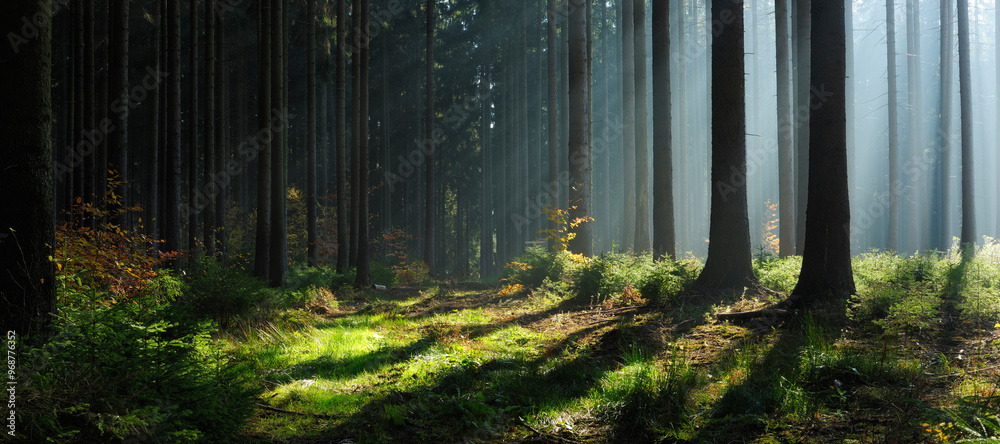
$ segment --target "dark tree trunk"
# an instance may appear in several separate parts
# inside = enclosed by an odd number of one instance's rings
[[[713,33],[711,59],[712,118],[711,191],[710,240],[705,267],[695,283],[700,287],[720,291],[741,291],[745,287],[756,283],[751,264],[751,247],[747,209],[746,162],[745,88],[744,69],[743,2],[739,0],[733,2],[714,2],[711,9],[713,22],[723,24]]]
[[[920,49],[920,38],[919,7],[918,0],[906,0],[907,26],[907,68],[908,108],[909,114],[907,123],[908,135],[908,155],[911,162],[923,157],[924,142],[923,137],[923,115]],[[907,186],[913,194],[909,202],[908,251],[917,252],[924,248],[923,244],[927,236],[926,229],[925,216],[921,213],[923,202],[925,202],[924,189],[925,182],[923,174],[907,174]]]
[[[269,279],[271,191],[271,160],[272,142],[274,137],[272,120],[276,114],[273,108],[271,93],[271,73],[272,69],[271,48],[271,12],[274,0],[261,0],[258,6],[258,56],[259,60],[258,75],[258,101],[257,178],[257,203],[255,236],[254,275],[262,279]]]
[[[336,77],[336,89],[335,93],[336,113],[335,133],[337,178],[336,195],[337,255],[337,263],[336,268],[338,273],[346,272],[348,265],[347,230],[347,190],[346,131],[346,47],[347,29],[346,0],[337,0]]]
[[[846,135],[847,139],[848,181],[849,196],[853,202],[856,191],[856,175],[857,171],[855,133],[855,82],[854,57],[853,0],[845,0],[846,53],[846,83],[845,94],[847,130]],[[858,247],[859,243],[852,241],[852,247]]]
[[[635,83],[636,75],[635,71],[634,6],[633,0],[621,0],[622,46],[622,77],[623,87],[622,96],[623,120],[622,131],[624,206],[624,221],[622,250],[631,251],[635,245],[636,231],[636,198],[635,179],[637,162],[635,157],[636,149],[636,117],[635,112],[636,92]]]
[[[205,106],[206,112],[204,132],[204,154],[203,177],[205,194],[203,203],[204,207],[204,224],[203,239],[208,257],[214,257],[216,253],[216,245],[214,240],[215,222],[215,200],[218,195],[213,180],[216,154],[215,135],[216,116],[217,112],[215,98],[217,85],[216,84],[216,34],[215,30],[216,24],[215,15],[217,11],[215,6],[219,0],[206,0],[205,21],[205,40],[206,66],[205,87],[206,95]]]
[[[189,56],[189,86],[188,105],[189,113],[187,161],[188,175],[188,202],[187,206],[188,218],[188,233],[187,246],[189,253],[193,256],[197,255],[198,247],[197,239],[198,233],[198,217],[200,210],[196,204],[200,201],[199,192],[198,170],[197,166],[199,157],[198,140],[200,136],[199,107],[199,84],[198,61],[199,13],[198,0],[191,0],[189,6],[190,21],[189,30],[189,44],[191,49]],[[206,0],[206,8],[211,8],[212,0]],[[206,22],[212,17],[211,11],[207,11]]]
[[[806,230],[802,269],[793,294],[803,297],[803,301],[814,301],[817,297],[842,298],[855,293],[850,250],[850,210],[847,174],[845,79],[846,63],[845,15],[843,2],[820,2],[814,3],[811,35],[812,53],[825,55],[811,58],[811,85],[825,100],[824,105],[811,110],[810,123],[810,162]]]
[[[4,174],[0,174],[0,191],[5,197],[5,210],[0,212],[0,263],[4,264],[4,271],[0,275],[0,319],[6,331],[14,331],[20,342],[43,335],[56,301],[55,268],[51,258],[54,254],[55,234],[53,172],[51,51],[52,45],[51,26],[40,26],[34,39],[12,40],[0,50],[0,59],[5,61],[0,72],[0,104],[0,128],[5,136]],[[0,6],[0,29],[22,29],[21,17],[44,17],[51,21],[51,1],[21,0],[5,0]]]
[[[165,148],[165,228],[164,233],[165,241],[164,246],[167,251],[178,251],[180,247],[180,213],[181,179],[181,91],[180,10],[180,0],[166,0],[168,11],[167,17],[168,25],[167,53],[168,61],[167,108],[167,142]]]
[[[350,185],[350,225],[349,234],[350,238],[349,267],[356,267],[357,263],[360,201],[358,200],[360,183],[359,185],[360,139],[361,129],[360,125],[361,99],[361,58],[362,36],[358,34],[361,30],[361,22],[360,1],[356,0],[352,2],[351,50],[352,78],[352,128],[351,135],[352,139]]]
[[[808,174],[809,132],[808,117],[799,114],[799,110],[808,110],[811,94],[809,87],[810,71],[810,46],[809,41],[811,21],[810,9],[812,0],[794,0],[796,5],[795,16],[796,47],[794,64],[796,92],[795,123],[795,193],[796,204],[794,221],[796,225],[795,242],[795,251],[800,254],[803,250],[805,233],[805,216],[807,201],[806,190],[808,186]]]
[[[793,171],[793,116],[791,103],[790,60],[790,48],[789,31],[790,11],[788,7],[788,0],[775,0],[776,39],[777,93],[777,124],[779,167],[778,173],[779,189],[779,255],[785,257],[795,253],[795,227],[794,176],[788,172]]]
[[[436,274],[435,261],[434,237],[435,225],[434,215],[435,195],[434,158],[435,140],[433,136],[434,128],[434,74],[433,70],[434,58],[434,26],[435,20],[434,13],[435,0],[426,0],[426,75],[425,94],[425,142],[428,148],[425,159],[426,175],[424,243],[424,259],[432,275]]]
[[[888,126],[889,190],[889,209],[888,236],[886,248],[892,251],[899,251],[899,211],[898,204],[899,198],[898,193],[902,191],[902,187],[896,184],[899,182],[898,165],[899,156],[898,149],[898,102],[896,76],[897,76],[895,56],[895,37],[894,0],[886,0],[887,45],[888,108]]]
[[[160,239],[157,228],[159,212],[159,190],[161,186],[159,182],[159,153],[162,147],[159,143],[161,131],[160,120],[162,82],[157,82],[150,92],[149,106],[150,110],[150,130],[146,138],[149,144],[145,154],[147,158],[145,180],[143,186],[146,196],[144,212],[144,222],[145,234],[154,239]],[[161,36],[163,28],[163,20],[161,0],[155,0],[153,8],[152,55],[154,70],[159,73],[162,67],[160,63],[161,43]],[[152,242],[152,251],[157,251],[157,243]]]
[[[315,0],[308,0],[306,17],[307,23],[307,41],[306,45],[307,59],[306,77],[307,123],[306,145],[307,155],[306,167],[307,171],[306,185],[307,213],[307,262],[310,267],[318,266],[317,229],[317,175],[316,118],[315,53],[315,23],[316,19]]]
[[[634,24],[635,100],[635,152],[636,168],[635,172],[636,204],[636,221],[635,246],[636,251],[651,251],[650,224],[649,174],[648,117],[647,82],[646,25],[645,0],[633,0],[634,8],[633,14]]]
[[[973,122],[971,93],[972,87],[970,66],[969,9],[968,0],[958,0],[958,40],[961,130],[961,177],[962,209],[960,241],[964,248],[969,248],[976,243],[977,238],[974,202]]]
[[[369,232],[370,222],[369,214],[370,210],[369,195],[369,73],[370,58],[369,53],[370,45],[362,45],[360,50],[361,74],[361,88],[359,92],[361,97],[360,124],[360,132],[358,136],[360,140],[359,167],[359,185],[357,197],[359,201],[359,222],[357,267],[355,284],[356,288],[367,288],[371,286]],[[361,23],[369,23],[369,0],[360,0],[361,6]]]
[[[940,67],[941,71],[940,98],[940,106],[939,157],[940,161],[939,194],[937,221],[936,246],[940,251],[948,251],[952,242],[951,219],[951,155],[952,143],[953,101],[954,31],[951,12],[953,3],[949,0],[940,0]]]
[[[225,31],[225,8],[219,8],[214,15],[216,23],[215,31],[216,35],[215,82],[215,95],[211,98],[215,103],[215,115],[210,117],[216,120],[214,139],[216,150],[214,170],[215,176],[213,181],[215,185],[215,228],[214,235],[217,257],[221,260],[225,259],[226,245],[226,220],[228,193],[230,178],[225,172],[229,157],[229,153],[226,141],[228,107],[226,97],[226,69],[227,63]]]
[[[672,148],[670,58],[670,11],[669,0],[652,0],[653,98],[654,139],[653,144],[654,173],[653,238],[653,250],[656,257],[676,257],[675,243]]]
[[[288,260],[287,245],[287,161],[285,121],[275,124],[276,132],[271,151],[271,210],[269,268],[269,279],[271,286],[278,287],[286,284]],[[284,105],[285,95],[284,68],[286,62],[284,28],[288,25],[284,11],[287,0],[277,0],[272,4],[271,49],[272,67],[271,76],[271,88],[272,106],[279,109],[278,113],[283,119],[287,114],[287,109]]]
[[[568,110],[570,114],[569,139],[569,164],[570,168],[569,195],[569,220],[578,224],[570,231],[576,235],[569,242],[569,251],[591,257],[593,251],[593,223],[588,220],[591,216],[591,165],[589,136],[590,132],[590,113],[587,94],[589,88],[590,76],[587,67],[588,51],[587,18],[584,0],[570,0],[569,25],[569,82],[570,90]]]

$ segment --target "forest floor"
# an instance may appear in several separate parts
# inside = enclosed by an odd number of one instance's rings
[[[400,442],[812,442],[950,442],[959,437],[989,436],[998,418],[959,399],[996,399],[1000,370],[1000,337],[996,326],[956,321],[956,306],[943,294],[931,305],[933,322],[916,328],[892,329],[871,320],[817,313],[733,323],[715,321],[713,313],[760,308],[781,297],[734,296],[725,300],[702,294],[685,294],[665,302],[625,297],[595,305],[560,291],[524,290],[508,295],[503,287],[472,283],[434,283],[379,292],[338,291],[336,304],[315,309],[314,323],[296,332],[271,332],[240,344],[236,350],[239,358],[256,362],[264,389],[255,414],[241,436],[247,442],[324,443]]]

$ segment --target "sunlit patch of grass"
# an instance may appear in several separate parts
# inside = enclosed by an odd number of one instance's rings
[[[972,376],[968,376],[961,379],[952,390],[953,394],[959,397],[994,397],[998,395],[998,387],[995,381],[980,377]]]
[[[797,282],[802,260],[802,256],[791,256],[782,258],[769,257],[765,258],[755,258],[753,262],[754,271],[758,278],[758,282],[765,287],[790,294]]]

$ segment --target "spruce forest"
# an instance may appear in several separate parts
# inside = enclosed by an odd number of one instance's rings
[[[647,443],[997,443],[1000,438],[1000,9],[992,0],[0,0],[0,132],[6,138],[0,156],[0,326],[5,342],[3,441],[35,443]]]

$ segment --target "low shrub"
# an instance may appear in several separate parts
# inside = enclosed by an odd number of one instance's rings
[[[573,255],[565,251],[553,252],[548,251],[543,247],[529,247],[519,256],[505,267],[503,277],[510,286],[519,284],[529,289],[537,288],[547,279],[553,282],[562,280],[567,270],[573,266]]]

